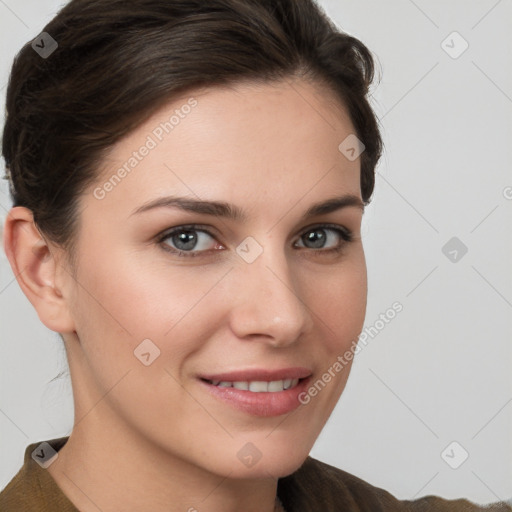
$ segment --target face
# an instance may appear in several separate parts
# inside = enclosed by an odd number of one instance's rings
[[[75,279],[68,276],[65,286],[78,342],[65,335],[74,389],[77,420],[92,407],[104,434],[118,431],[157,449],[162,455],[205,471],[242,478],[290,474],[304,461],[342,392],[350,370],[350,360],[340,370],[336,363],[354,343],[363,326],[366,302],[366,268],[360,233],[362,215],[359,159],[351,161],[337,147],[355,131],[345,110],[327,93],[304,81],[207,89],[172,101],[112,148],[98,181],[81,198],[81,222],[78,234]]]

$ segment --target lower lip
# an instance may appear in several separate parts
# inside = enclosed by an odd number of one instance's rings
[[[299,395],[306,390],[310,378],[300,379],[298,384],[293,388],[277,392],[253,392],[245,390],[241,390],[231,387],[220,387],[201,380],[200,383],[205,386],[208,392],[237,409],[255,416],[269,417],[287,414],[298,408],[302,404],[299,400]]]

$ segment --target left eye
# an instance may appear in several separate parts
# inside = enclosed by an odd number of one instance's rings
[[[310,249],[336,249],[343,245],[343,242],[347,242],[351,241],[351,237],[350,233],[339,228],[323,226],[319,227],[313,228],[305,232],[299,239],[303,244],[309,244],[301,246]]]

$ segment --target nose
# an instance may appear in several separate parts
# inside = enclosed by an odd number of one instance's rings
[[[241,262],[232,276],[237,285],[233,287],[232,306],[230,313],[230,323],[232,331],[241,339],[256,340],[269,344],[274,347],[286,347],[296,342],[306,332],[311,328],[312,322],[311,312],[305,302],[305,298],[301,296],[300,281],[300,276],[293,272],[283,254],[270,255],[270,250],[266,249],[253,263]]]

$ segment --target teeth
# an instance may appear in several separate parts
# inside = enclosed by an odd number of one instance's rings
[[[268,390],[268,383],[263,381],[254,381],[249,383],[249,391],[254,392],[267,392]]]
[[[234,382],[224,381],[211,381],[211,384],[220,387],[232,387],[241,390],[245,390],[253,392],[278,392],[295,387],[298,383],[300,379],[283,379],[285,380],[272,381],[268,382],[264,381],[238,381]]]
[[[283,391],[284,389],[284,381],[272,381],[268,383],[268,391],[271,392],[276,392]]]

